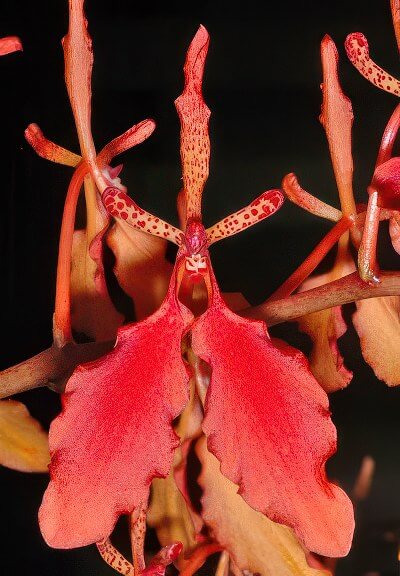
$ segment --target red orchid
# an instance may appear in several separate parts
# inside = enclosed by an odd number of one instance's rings
[[[344,492],[326,479],[324,463],[335,451],[336,433],[330,418],[327,397],[310,372],[306,360],[301,353],[285,344],[270,341],[265,323],[236,316],[223,301],[211,266],[209,246],[223,238],[239,232],[273,214],[282,205],[283,195],[279,190],[268,190],[247,206],[206,230],[201,221],[201,196],[208,175],[209,153],[208,121],[209,113],[201,94],[202,79],[209,38],[205,27],[200,27],[189,48],[185,66],[185,88],[176,103],[181,122],[181,150],[183,181],[181,204],[185,227],[181,230],[142,209],[119,188],[110,185],[99,171],[94,153],[87,161],[108,212],[114,217],[148,234],[168,239],[178,245],[178,252],[167,295],[160,308],[146,320],[120,328],[114,350],[99,360],[79,367],[68,382],[63,399],[63,410],[52,424],[49,437],[52,456],[50,469],[51,481],[44,497],[39,516],[42,533],[50,545],[64,549],[107,540],[120,514],[132,513],[133,529],[140,544],[143,534],[142,525],[152,478],[168,476],[179,440],[173,428],[173,420],[182,413],[189,399],[189,371],[182,358],[182,339],[188,337],[194,354],[209,364],[213,375],[205,397],[202,427],[211,453],[219,460],[223,475],[238,486],[241,497],[252,507],[275,521],[291,526],[308,549],[329,556],[345,556],[350,546],[353,528],[352,506]],[[81,84],[85,82],[85,57],[90,47],[81,2],[72,2],[76,46],[80,46]],[[207,293],[207,310],[197,318],[182,301],[189,303],[194,284],[204,282]],[[163,553],[171,560],[179,550],[179,544]],[[141,553],[138,567],[144,571]]]

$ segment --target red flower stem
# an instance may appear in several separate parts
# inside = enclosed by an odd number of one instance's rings
[[[54,341],[60,348],[68,342],[73,342],[71,326],[70,305],[70,284],[72,248],[76,209],[78,199],[84,178],[88,171],[87,163],[82,163],[77,168],[74,173],[69,186],[63,212],[59,246],[57,272],[54,321],[53,333]]]
[[[354,223],[354,219],[343,216],[319,243],[304,261],[292,274],[272,295],[267,301],[271,301],[285,298],[294,292],[313,271],[340,238],[342,234],[351,228]]]
[[[298,293],[287,298],[271,301],[269,300],[258,306],[246,308],[236,313],[242,316],[253,319],[263,320],[269,327],[280,323],[293,320],[307,314],[365,299],[386,296],[400,295],[400,272],[380,272],[380,283],[375,286],[368,284],[361,279],[357,271],[337,280],[304,292]]]
[[[112,349],[114,342],[94,342],[82,344],[68,343],[61,349],[55,344],[33,357],[5,370],[0,373],[0,399],[32,389],[46,386],[58,392],[62,392],[63,386],[77,365],[97,359]]]
[[[193,552],[190,558],[183,569],[180,573],[180,576],[192,576],[205,562],[209,556],[213,554],[218,552],[223,551],[223,547],[219,544],[215,543],[211,543],[199,547]]]

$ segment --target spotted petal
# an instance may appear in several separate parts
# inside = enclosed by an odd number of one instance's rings
[[[207,437],[210,451],[220,460],[222,473],[239,487],[239,492],[251,507],[266,514],[271,520],[291,526],[308,549],[327,556],[343,556],[349,551],[354,523],[351,503],[341,489],[327,480],[324,467],[325,462],[336,450],[336,431],[330,419],[327,396],[310,372],[306,360],[300,352],[286,345],[275,346],[269,338],[264,322],[247,320],[237,316],[226,307],[221,298],[214,278],[212,278],[212,294],[209,309],[195,322],[192,332],[192,346],[195,353],[211,365],[212,375],[206,398],[203,429]]]
[[[209,166],[210,144],[208,132],[208,124],[210,112],[203,99],[202,92],[202,82],[209,41],[209,36],[207,31],[204,27],[200,26],[188,50],[184,68],[185,84],[183,92],[175,102],[181,124],[181,153],[185,206],[185,218],[201,217],[201,202],[203,189],[209,173]]]
[[[348,35],[346,39],[345,46],[348,57],[352,63],[365,78],[377,87],[394,95],[400,96],[400,81],[389,74],[379,66],[370,58],[368,42],[365,36],[361,33],[356,32]]]
[[[68,382],[63,400],[63,411],[52,423],[49,437],[52,460],[50,469],[51,481],[44,497],[39,516],[41,529],[45,539],[51,546],[62,548],[78,547],[102,540],[109,536],[119,515],[130,512],[147,499],[151,480],[155,477],[165,477],[169,471],[178,439],[172,428],[172,421],[183,409],[188,399],[188,378],[181,356],[181,338],[192,319],[191,313],[176,300],[174,275],[166,298],[160,309],[146,321],[120,329],[117,344],[112,352],[98,361],[79,367]]]

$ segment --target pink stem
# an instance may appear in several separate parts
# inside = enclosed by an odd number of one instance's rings
[[[74,173],[69,186],[64,207],[60,237],[58,257],[56,289],[55,304],[54,323],[53,334],[55,343],[62,348],[67,342],[73,342],[71,326],[70,305],[70,289],[71,259],[75,219],[77,202],[85,175],[89,172],[86,163],[82,163],[77,168]]]
[[[313,271],[343,234],[354,224],[353,218],[343,216],[319,243],[299,267],[295,271],[272,295],[267,301],[271,301],[284,298],[292,294]]]
[[[399,129],[400,121],[400,104],[398,104],[395,109],[387,124],[383,134],[378,154],[375,168],[387,161],[391,158],[394,144]]]

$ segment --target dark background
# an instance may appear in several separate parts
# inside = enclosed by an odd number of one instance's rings
[[[329,2],[258,2],[145,2],[88,0],[86,9],[95,52],[93,87],[93,135],[98,149],[133,124],[149,116],[157,121],[157,130],[146,143],[120,157],[125,165],[122,177],[131,194],[143,207],[176,224],[175,199],[180,186],[179,125],[173,102],[182,90],[182,68],[187,47],[200,22],[209,29],[211,40],[204,85],[205,99],[211,110],[211,173],[204,197],[204,221],[208,225],[242,206],[266,189],[279,186],[284,173],[296,171],[304,187],[321,198],[338,205],[325,136],[318,120],[321,102],[319,44],[324,34],[329,32],[339,47],[341,77],[346,94],[352,98],[355,115],[354,134],[355,190],[359,201],[365,201],[380,136],[397,100],[366,83],[347,61],[342,46],[347,32],[363,31],[369,39],[373,57],[390,72],[400,77],[396,44],[392,29],[389,2],[360,0]],[[1,105],[0,109],[2,193],[1,226],[1,366],[5,368],[50,346],[58,236],[62,209],[71,169],[46,162],[35,155],[23,139],[23,129],[31,122],[37,122],[51,140],[78,152],[77,140],[63,79],[63,58],[60,41],[67,28],[67,0],[3,0],[0,12],[0,35],[20,35],[25,51],[0,59]],[[339,565],[338,575],[360,576],[372,571],[386,576],[398,574],[396,551],[400,528],[399,459],[400,429],[399,425],[400,391],[386,388],[363,362],[352,326],[340,344],[348,366],[357,372],[349,388],[331,396],[332,409],[339,436],[339,452],[329,463],[329,472],[349,491],[354,481],[363,456],[370,453],[376,460],[377,470],[369,499],[358,508],[358,525],[353,553]],[[212,248],[213,264],[223,291],[242,291],[252,304],[262,302],[305,257],[330,226],[288,204],[274,218]],[[114,573],[99,558],[94,547],[71,551],[55,551],[46,547],[38,531],[36,514],[47,480],[45,475],[25,475],[2,468],[0,475],[2,502],[0,527],[2,552],[0,574],[19,575],[27,572],[44,576],[105,575]],[[59,410],[58,396],[45,389],[20,396],[46,427]],[[384,225],[379,252],[382,268],[397,268],[400,261],[389,246]],[[309,342],[291,324],[271,331],[308,350]],[[346,318],[351,319],[352,306],[345,309]],[[120,526],[116,542],[123,544]]]

